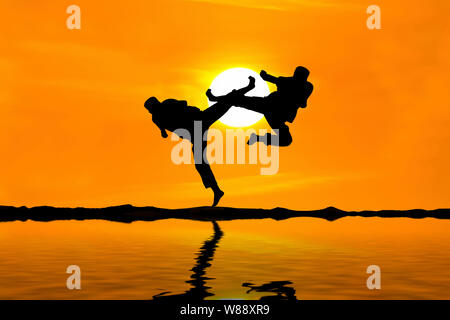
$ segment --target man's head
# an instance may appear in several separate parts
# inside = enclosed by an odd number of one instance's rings
[[[298,66],[295,71],[294,74],[294,78],[297,80],[306,81],[310,73],[308,69],[304,67],[300,66]]]
[[[147,110],[152,114],[157,106],[161,105],[160,104],[159,100],[155,97],[151,97],[145,101],[144,105]]]

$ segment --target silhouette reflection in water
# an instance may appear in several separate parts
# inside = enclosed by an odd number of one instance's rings
[[[215,295],[208,290],[212,287],[206,286],[206,281],[214,279],[212,278],[206,277],[206,269],[211,266],[211,264],[216,249],[220,241],[224,234],[216,221],[212,221],[214,233],[209,239],[204,242],[198,253],[195,266],[190,270],[193,272],[190,278],[191,279],[185,282],[190,284],[191,288],[184,293],[178,294],[170,294],[170,292],[163,292],[153,296],[153,299],[158,300],[203,300],[206,298]],[[295,288],[285,286],[293,283],[289,281],[274,281],[258,286],[251,283],[243,283],[242,286],[250,289],[246,292],[249,293],[253,291],[265,293],[265,292],[277,294],[275,295],[261,297],[260,300],[281,300],[292,301],[296,300]]]
[[[251,288],[245,293],[249,293],[253,291],[260,292],[276,293],[276,295],[272,295],[266,296],[261,297],[260,300],[277,300],[296,301],[297,299],[295,295],[296,292],[294,288],[285,286],[293,283],[290,281],[275,281],[260,285],[262,286],[257,286],[251,283],[243,283],[241,286]]]
[[[198,254],[195,266],[190,270],[192,271],[191,280],[185,281],[191,285],[191,288],[186,292],[181,294],[167,295],[168,292],[164,292],[152,297],[155,299],[179,299],[202,300],[209,296],[213,296],[214,294],[209,292],[210,287],[206,286],[206,281],[213,279],[205,276],[207,267],[211,266],[210,260],[212,261],[216,249],[220,240],[224,234],[217,223],[218,222],[212,221],[214,232],[213,236],[209,239],[205,241]]]

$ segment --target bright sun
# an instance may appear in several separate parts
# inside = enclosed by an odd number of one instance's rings
[[[247,86],[249,81],[247,77],[252,76],[256,79],[255,88],[247,93],[248,96],[266,96],[270,94],[270,90],[267,84],[260,76],[260,75],[252,70],[244,68],[232,68],[220,73],[213,81],[210,86],[213,94],[217,96],[224,95],[228,93],[234,89],[238,89]],[[228,126],[233,127],[247,127],[252,125],[262,119],[263,114],[238,107],[233,106],[226,114],[219,119],[219,121]],[[208,101],[209,105],[211,105],[215,102]]]

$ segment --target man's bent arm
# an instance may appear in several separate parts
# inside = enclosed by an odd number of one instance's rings
[[[267,81],[268,82],[272,82],[270,83],[277,84],[278,82],[278,78],[274,76],[269,74],[263,70],[260,74],[263,80]]]

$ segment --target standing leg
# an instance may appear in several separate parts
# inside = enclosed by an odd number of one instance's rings
[[[206,141],[202,141],[201,155],[196,156],[195,148],[194,144],[192,150],[194,155],[194,159],[195,167],[199,174],[206,189],[207,188],[211,188],[214,193],[214,201],[212,206],[215,207],[218,203],[224,194],[224,193],[219,187],[207,159],[203,159],[203,154],[206,149],[207,143]]]
[[[207,159],[203,156],[205,153],[207,145],[207,141],[202,141],[205,134],[211,125],[226,113],[230,109],[230,105],[222,103],[216,103],[198,114],[200,115],[193,122],[201,122],[202,131],[201,132],[202,134],[198,142],[195,138],[191,141],[193,145],[192,151],[194,155],[195,167],[202,179],[205,188],[211,188],[214,193],[214,201],[212,205],[214,208],[223,196],[224,192],[219,187],[209,164]],[[196,151],[197,147],[201,152]],[[195,132],[195,127],[192,131]],[[200,143],[200,146],[196,145]]]

